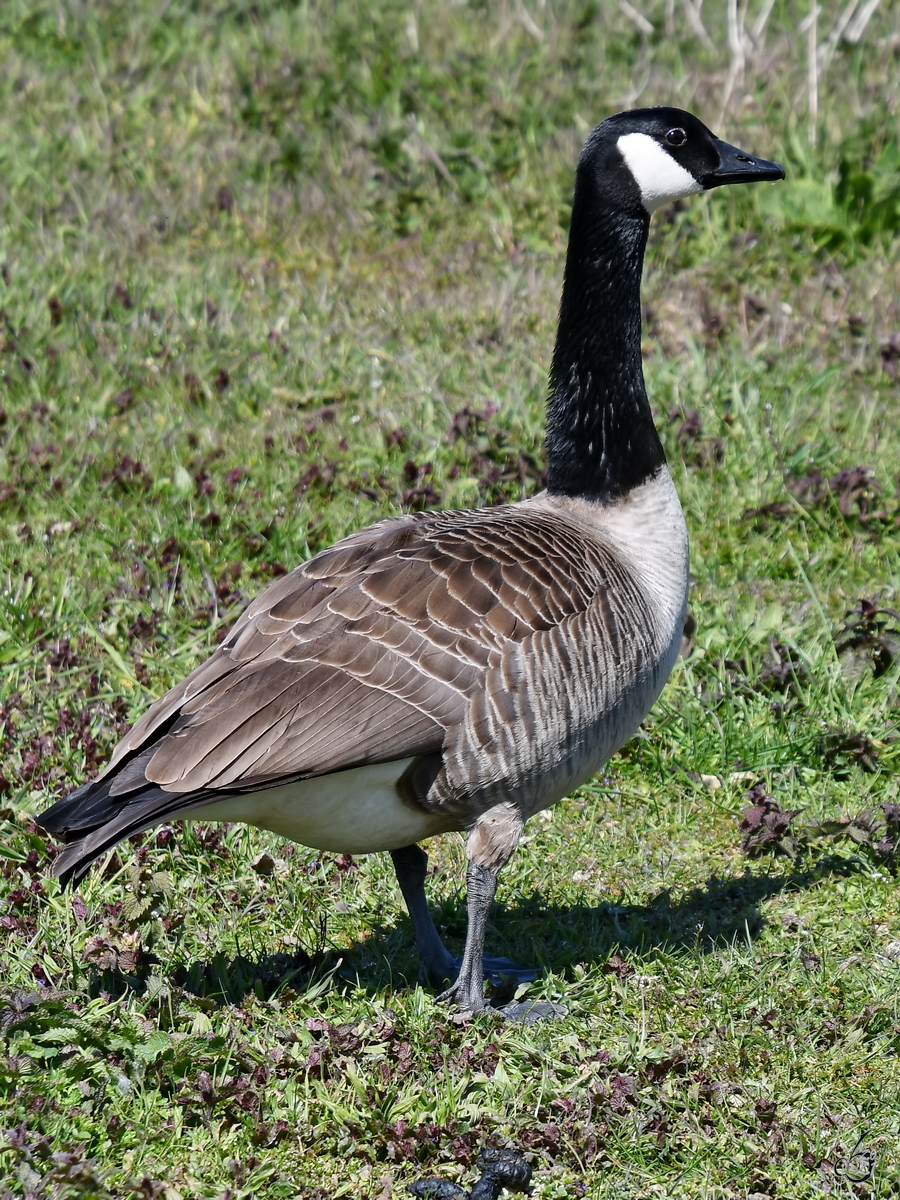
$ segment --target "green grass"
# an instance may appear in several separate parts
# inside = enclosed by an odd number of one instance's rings
[[[900,1188],[900,893],[883,819],[898,802],[898,625],[898,436],[900,333],[900,11],[886,4],[820,68],[817,123],[810,129],[804,5],[780,0],[733,87],[725,6],[707,5],[704,41],[679,5],[641,4],[651,35],[614,3],[356,3],[5,3],[0,10],[0,813],[0,1129],[0,1197],[370,1197],[385,1200],[428,1174],[471,1182],[480,1145],[516,1145],[532,1158],[539,1198],[895,1196]],[[643,732],[596,779],[531,826],[501,882],[490,947],[542,966],[529,995],[566,998],[568,1019],[530,1028],[479,1020],[459,1027],[417,982],[412,935],[388,861],[319,855],[255,831],[190,824],[127,844],[71,898],[44,877],[48,851],[32,815],[103,764],[128,722],[201,659],[266,581],[348,532],[405,507],[472,505],[523,496],[540,488],[542,422],[574,163],[586,129],[617,108],[660,101],[690,107],[728,139],[787,165],[787,184],[717,193],[654,217],[645,278],[645,374],[691,529],[694,636]],[[465,934],[462,843],[450,835],[430,843],[437,922],[455,947]],[[742,852],[740,818],[757,780],[794,819],[762,848]],[[863,1132],[877,1159],[873,1179],[852,1186],[834,1172]],[[823,45],[841,9],[829,0],[817,22]]]

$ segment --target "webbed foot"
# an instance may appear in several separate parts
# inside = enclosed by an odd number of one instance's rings
[[[459,1010],[453,1017],[454,1021],[463,1022],[482,1012],[492,1012],[505,1019],[531,1025],[544,1020],[559,1019],[568,1015],[567,1006],[551,1001],[525,998],[520,1000],[513,998],[520,984],[533,982],[538,976],[539,970],[520,966],[512,960],[500,957],[484,956],[484,977],[490,985],[491,997],[487,998],[481,995],[479,1005],[471,986],[463,984],[461,975],[436,998],[439,1002],[457,1006]],[[454,967],[458,972],[462,965],[461,960],[454,960]]]
[[[525,1000],[514,1000],[495,1010],[508,1020],[519,1022],[530,1025],[545,1020],[561,1019],[569,1014],[566,1006],[549,1001],[523,999]]]

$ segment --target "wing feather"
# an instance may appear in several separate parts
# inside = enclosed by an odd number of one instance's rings
[[[116,821],[123,802],[135,806],[142,786],[152,793],[197,794],[199,803],[222,791],[252,791],[276,781],[303,778],[375,762],[439,753],[462,729],[510,726],[509,737],[531,726],[520,652],[525,641],[584,613],[603,586],[609,563],[600,547],[574,534],[563,517],[546,510],[511,506],[472,512],[424,513],[382,522],[337,544],[277,581],[253,602],[212,657],[152,706],[125,737],[101,778],[119,774],[95,795],[92,784],[45,814],[56,831],[85,827],[81,817],[90,811],[93,828]],[[613,614],[605,615],[615,641]]]

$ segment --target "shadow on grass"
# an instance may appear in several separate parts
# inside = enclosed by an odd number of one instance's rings
[[[279,953],[252,958],[241,954],[231,958],[221,954],[214,955],[212,959],[179,965],[169,975],[171,982],[185,991],[198,997],[224,1004],[239,1005],[246,996],[252,994],[263,1001],[289,990],[302,993],[321,977],[325,964],[321,953],[306,954],[302,949],[293,954]]]
[[[655,952],[705,954],[759,936],[766,923],[759,905],[778,893],[803,891],[830,877],[851,875],[865,868],[859,860],[830,854],[805,867],[793,867],[779,874],[757,874],[750,868],[739,878],[721,879],[714,876],[676,900],[665,890],[645,905],[598,904],[548,905],[539,894],[521,898],[515,904],[495,906],[488,937],[489,951],[514,957],[526,965],[559,972],[576,964],[590,965],[607,961],[612,953],[623,950],[652,957]],[[209,959],[179,964],[154,964],[153,970],[172,985],[210,1003],[239,1005],[251,994],[262,1000],[289,993],[301,998],[313,991],[340,961],[320,946],[311,952],[278,953],[256,957],[216,955]],[[407,915],[398,913],[396,922],[380,928],[345,954],[338,980],[373,993],[387,986],[414,986],[420,976],[411,924]],[[451,949],[462,949],[466,918],[465,897],[461,894],[435,909],[436,920]],[[132,989],[144,991],[147,978],[107,969],[94,985],[112,996]]]
[[[859,859],[827,854],[806,866],[794,866],[778,873],[756,874],[750,867],[738,878],[721,879],[715,876],[676,899],[667,889],[644,905],[606,902],[597,905],[579,904],[567,906],[547,904],[538,893],[518,899],[513,905],[495,905],[487,940],[488,952],[512,957],[524,965],[561,972],[578,963],[587,966],[606,962],[612,953],[626,951],[653,958],[654,953],[709,954],[740,941],[755,940],[767,925],[759,906],[777,894],[803,891],[828,878],[850,876],[866,868]],[[411,924],[405,914],[393,925],[379,930],[351,953],[348,966],[356,969],[353,982],[370,992],[384,986],[387,979],[417,981],[418,967]],[[436,922],[452,952],[461,951],[466,919],[465,901],[463,895],[435,909]]]
[[[334,956],[318,950],[310,954],[300,950],[292,954],[281,952],[253,957],[239,954],[231,957],[218,953],[209,959],[175,964],[163,962],[151,955],[140,970],[129,972],[115,966],[91,972],[89,991],[92,997],[103,995],[117,998],[130,991],[145,994],[155,977],[213,1006],[239,1005],[251,994],[264,1001],[289,992],[303,996],[334,970]]]
[[[545,934],[549,955],[559,968],[575,962],[603,962],[614,949],[626,948],[636,953],[651,954],[655,951],[709,953],[743,940],[757,938],[766,924],[759,905],[777,894],[806,890],[827,877],[846,877],[865,869],[859,860],[829,854],[805,868],[795,867],[777,874],[757,874],[749,867],[741,877],[724,879],[712,876],[702,885],[676,899],[665,889],[645,905],[623,905],[607,902],[597,906],[577,905],[566,908],[547,908],[537,895],[511,911],[507,937],[515,939],[517,925],[526,936],[523,941],[540,931]]]

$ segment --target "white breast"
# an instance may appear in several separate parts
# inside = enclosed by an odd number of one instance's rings
[[[689,583],[689,544],[683,511],[668,468],[663,466],[653,477],[612,504],[603,504],[566,497],[551,497],[543,492],[528,503],[546,505],[565,512],[566,517],[598,541],[611,548],[619,559],[628,565],[642,585],[655,610],[651,627],[646,631],[658,660],[672,666],[681,637]]]
[[[663,658],[674,640],[676,647],[680,644],[689,583],[689,548],[687,530],[681,505],[668,468],[664,466],[655,476],[604,510],[602,536],[607,543],[614,545],[619,556],[630,564],[656,606],[658,616],[655,625]]]

